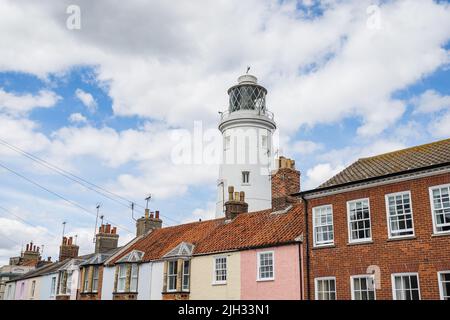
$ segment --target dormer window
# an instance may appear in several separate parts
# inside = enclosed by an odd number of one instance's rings
[[[144,252],[136,250],[133,250],[121,258],[117,261],[115,277],[115,281],[114,290],[115,293],[137,293],[138,291],[139,264],[141,262],[144,255]]]
[[[187,296],[190,290],[190,259],[194,245],[186,242],[182,242],[163,256],[165,260],[164,269],[163,292],[166,296],[177,295]]]
[[[139,267],[137,263],[125,263],[119,264],[116,268],[116,284],[115,293],[136,293],[138,290],[138,275]]]

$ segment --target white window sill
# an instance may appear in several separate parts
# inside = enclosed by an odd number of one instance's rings
[[[416,236],[414,235],[406,235],[404,236],[399,236],[393,237],[389,237],[387,241],[393,241],[408,240],[412,240],[416,239]]]
[[[218,286],[225,285],[228,283],[225,281],[221,282],[213,282],[212,285],[214,286]]]
[[[275,278],[268,278],[266,279],[258,279],[255,281],[260,282],[264,282],[275,281]]]
[[[355,241],[350,241],[350,242],[346,244],[349,245],[357,245],[372,244],[373,242],[373,240],[371,239],[365,239],[367,240]]]
[[[443,232],[433,233],[432,236],[433,237],[450,236],[450,231],[445,231],[447,232]]]

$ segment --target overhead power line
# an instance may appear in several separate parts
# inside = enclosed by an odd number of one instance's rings
[[[133,203],[142,209],[146,209],[145,207],[134,202],[122,196],[108,190],[104,188],[70,172],[57,166],[22,149],[0,138],[0,144],[18,153],[31,160],[36,162],[45,167],[63,176],[68,179],[83,186],[88,189],[97,193],[104,197],[121,205],[125,207],[130,208]],[[162,217],[175,223],[180,225],[180,222],[176,220],[165,215],[161,214]],[[127,204],[123,203],[124,200]],[[123,200],[119,201],[118,199]]]
[[[1,163],[0,162],[0,167],[1,167],[19,177],[34,185],[55,196],[63,200],[73,206],[78,208],[87,213],[91,215],[96,216],[96,214],[92,212],[88,209],[77,203],[73,201],[68,199],[61,195],[47,188],[35,181],[30,179],[14,170],[8,167]],[[116,223],[111,220],[108,221],[108,222],[120,227],[122,229],[130,233],[134,233],[133,232],[117,223]]]

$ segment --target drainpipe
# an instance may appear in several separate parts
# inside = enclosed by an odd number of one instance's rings
[[[306,283],[307,290],[307,294],[306,296],[307,300],[310,300],[310,259],[309,238],[309,231],[308,210],[308,205],[307,201],[304,197],[304,195],[300,196],[304,205],[305,219],[305,227],[306,247],[306,277],[307,285]]]

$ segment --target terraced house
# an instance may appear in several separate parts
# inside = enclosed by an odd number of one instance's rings
[[[379,299],[449,299],[450,289],[450,139],[367,158],[360,159],[315,189],[296,194],[304,202],[308,231],[307,282],[309,299],[356,299],[360,300]]]
[[[202,221],[164,228],[149,224],[149,231],[139,237],[106,262],[102,295],[103,299],[127,300],[133,299],[301,299],[303,295],[302,275],[303,269],[303,239],[302,206],[288,194],[299,189],[299,172],[295,170],[293,161],[285,159],[280,167],[273,175],[272,180],[278,183],[274,188],[273,208],[249,213],[244,192],[234,192],[234,187],[230,186],[228,200],[225,204],[225,217],[206,221]],[[156,219],[147,214],[137,222],[138,235],[142,229],[139,225],[145,218],[149,220]]]

